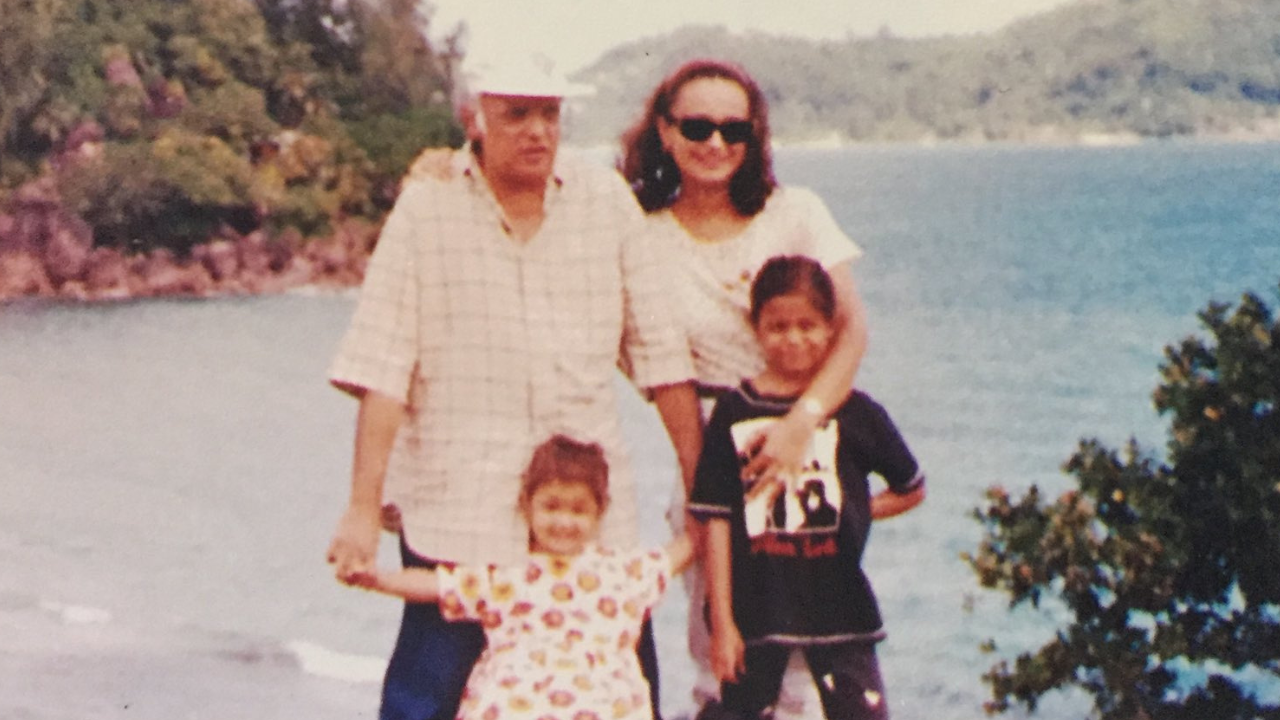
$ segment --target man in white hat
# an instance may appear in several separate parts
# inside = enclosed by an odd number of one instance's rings
[[[562,100],[578,89],[537,63],[482,76],[460,108],[471,151],[456,153],[450,178],[410,177],[388,218],[370,262],[356,311],[330,372],[331,383],[359,398],[351,495],[327,555],[342,583],[368,585],[373,571],[384,499],[400,509],[402,558],[407,565],[518,563],[528,551],[528,534],[517,510],[518,480],[535,446],[557,432],[602,444],[610,461],[611,504],[602,527],[603,545],[633,547],[637,539],[635,493],[619,430],[617,367],[652,398],[673,442],[683,472],[692,474],[701,442],[688,345],[672,328],[659,265],[642,239],[642,215],[629,189],[614,171],[558,155]],[[399,639],[387,670],[380,716],[383,720],[453,720],[463,686],[484,642],[477,625],[443,622],[435,605],[406,604]]]

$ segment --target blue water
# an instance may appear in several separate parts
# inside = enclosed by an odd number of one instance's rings
[[[322,381],[326,365],[351,310],[352,296],[287,297],[136,303],[98,307],[22,303],[0,307],[0,718],[373,718],[379,665],[392,645],[397,604],[336,586],[323,562],[324,548],[345,498],[354,406]],[[1250,289],[1275,302],[1280,264],[1280,145],[1154,144],[1110,149],[991,147],[782,150],[777,157],[780,179],[816,189],[867,253],[856,272],[872,324],[872,344],[858,382],[887,405],[930,475],[931,496],[917,511],[875,527],[867,561],[890,631],[881,656],[895,717],[978,719],[986,692],[979,675],[998,658],[1034,646],[1053,632],[1054,610],[1008,614],[1004,597],[980,590],[958,555],[975,547],[981,530],[968,516],[987,486],[1066,488],[1059,467],[1084,435],[1118,446],[1132,436],[1156,452],[1164,443],[1164,423],[1149,406],[1163,347],[1198,329],[1194,313],[1210,300],[1232,301]],[[644,505],[650,539],[662,538],[661,514],[675,473],[650,410],[632,400],[625,425],[647,484]],[[688,660],[682,657],[683,610],[677,593],[658,610],[666,709],[672,716],[687,710]],[[1081,697],[1062,697],[1045,704],[1042,718],[1084,717]],[[987,637],[1000,645],[995,657],[978,650]]]

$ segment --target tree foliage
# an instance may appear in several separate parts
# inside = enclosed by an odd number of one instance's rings
[[[1236,307],[1213,303],[1199,315],[1210,340],[1192,336],[1167,349],[1153,401],[1158,412],[1170,418],[1171,435],[1164,460],[1156,460],[1132,442],[1120,452],[1086,439],[1063,468],[1079,485],[1050,503],[1034,487],[1017,499],[999,487],[989,489],[986,505],[974,513],[986,530],[979,549],[967,559],[983,586],[1009,594],[1012,608],[1052,598],[1067,608],[1072,622],[1040,649],[997,664],[985,677],[994,695],[987,708],[995,713],[1019,703],[1033,709],[1049,691],[1075,686],[1092,696],[1097,713],[1106,720],[1215,718],[1225,720],[1280,717],[1275,691],[1280,685],[1280,410],[1280,326],[1272,310],[1253,294],[1246,294]],[[1260,699],[1245,678],[1270,684],[1272,700]]]
[[[446,39],[446,52],[437,54],[428,38],[430,10],[413,0],[0,0],[0,192],[40,177],[53,177],[68,206],[91,223],[97,244],[144,248],[164,246],[183,251],[225,227],[241,231],[267,225],[291,225],[310,233],[343,216],[377,216],[387,205],[387,196],[417,150],[426,145],[459,144],[462,134],[452,119],[448,93],[461,42],[461,29]],[[370,127],[393,129],[403,141],[395,146],[368,131]]]

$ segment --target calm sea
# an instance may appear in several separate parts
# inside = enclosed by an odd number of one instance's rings
[[[322,554],[345,498],[354,405],[324,384],[325,367],[352,308],[353,297],[291,295],[270,298],[132,303],[98,307],[20,303],[0,307],[0,716],[11,720],[125,718],[141,720],[375,717],[379,673],[399,620],[396,602],[341,588],[330,579]],[[986,695],[979,675],[999,657],[1036,645],[1054,631],[1054,611],[1008,613],[1005,598],[979,590],[958,554],[976,547],[981,529],[968,516],[987,486],[1066,488],[1059,467],[1084,435],[1118,445],[1132,436],[1156,452],[1163,448],[1164,426],[1148,402],[1165,345],[1198,330],[1195,313],[1210,300],[1232,301],[1250,289],[1275,302],[1280,266],[1280,145],[1155,144],[1124,148],[875,148],[780,151],[779,178],[816,189],[867,253],[856,270],[872,323],[872,344],[859,381],[888,407],[928,471],[932,493],[921,509],[875,528],[867,561],[890,631],[880,653],[896,718],[974,720]],[[670,454],[650,410],[632,400],[624,418],[643,475],[650,540],[662,538],[661,513],[674,478]],[[688,661],[683,656],[683,610],[677,590],[658,612],[667,713],[687,712]],[[1063,697],[1046,704],[1042,718],[1083,718],[1081,698]],[[996,638],[1000,654],[979,651],[986,638]]]

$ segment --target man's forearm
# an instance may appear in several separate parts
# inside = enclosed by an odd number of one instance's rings
[[[370,511],[376,514],[380,511],[385,477],[391,451],[400,425],[404,418],[404,407],[399,400],[375,391],[366,391],[361,399],[357,420],[350,499],[349,506]]]

